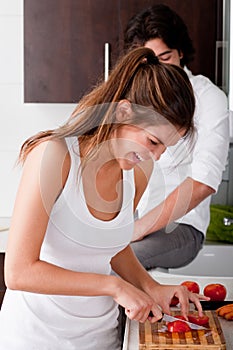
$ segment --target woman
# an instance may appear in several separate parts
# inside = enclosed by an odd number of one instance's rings
[[[183,70],[174,66],[166,66],[159,63],[152,50],[141,47],[125,56],[114,69],[106,83],[102,83],[81,100],[69,121],[62,127],[36,135],[25,142],[21,149],[20,160],[25,163],[16,201],[10,231],[6,257],[5,274],[7,289],[1,312],[0,339],[0,349],[54,349],[107,349],[120,349],[117,332],[118,304],[125,308],[127,317],[144,323],[152,310],[151,323],[162,317],[161,310],[168,312],[171,299],[175,296],[179,298],[183,314],[187,316],[189,300],[194,301],[201,315],[200,296],[189,292],[182,286],[163,286],[153,280],[136,259],[129,246],[133,231],[133,212],[145,188],[150,166],[141,168],[142,162],[149,165],[151,158],[158,159],[168,145],[174,144],[182,137],[187,137],[193,133],[194,98],[190,84]],[[116,274],[111,274],[112,268]]]

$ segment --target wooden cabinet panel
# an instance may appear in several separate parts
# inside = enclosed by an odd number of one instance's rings
[[[77,102],[83,94],[90,90],[99,77],[103,77],[104,67],[104,43],[110,43],[111,57],[110,63],[114,64],[116,59],[122,51],[123,43],[123,31],[129,19],[136,13],[144,8],[157,3],[163,3],[170,6],[183,17],[187,25],[196,49],[195,61],[189,66],[195,74],[200,73],[206,75],[214,82],[215,76],[215,61],[216,39],[221,40],[222,34],[222,28],[221,21],[223,0],[168,0],[164,1],[158,0],[47,0],[24,0],[24,37],[25,43],[24,56],[25,60],[24,73],[25,102],[42,102],[46,103],[59,102]]]
[[[25,51],[25,102],[76,102],[96,81],[103,74],[104,68],[104,45],[106,42],[111,43],[111,49],[114,55],[115,47],[117,47],[119,30],[118,25],[118,0],[94,0],[90,1],[82,0],[24,0],[24,14],[25,18],[24,25]]]

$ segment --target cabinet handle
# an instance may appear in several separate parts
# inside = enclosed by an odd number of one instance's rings
[[[105,43],[104,48],[104,80],[106,81],[108,80],[109,72],[109,43]]]
[[[226,61],[228,56],[228,42],[226,41],[216,41],[215,50],[215,85],[219,86],[220,87],[224,90],[226,89],[227,85],[227,78],[226,73],[227,65]],[[221,74],[219,77],[219,67],[221,70]],[[219,66],[220,64],[220,68]]]
[[[219,86],[218,82],[219,83],[218,75],[219,55],[219,50],[220,50],[222,46],[222,42],[220,41],[216,41],[215,48],[215,85]]]

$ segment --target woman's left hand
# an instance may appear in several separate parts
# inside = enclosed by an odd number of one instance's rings
[[[175,297],[179,299],[181,310],[182,315],[187,319],[187,316],[189,312],[190,308],[189,302],[193,302],[197,309],[200,317],[203,316],[203,312],[200,300],[209,300],[211,299],[201,294],[196,294],[189,291],[185,286],[179,285],[164,285],[156,284],[154,288],[149,292],[150,296],[152,296],[155,301],[161,308],[164,313],[170,314],[170,306],[172,298]]]

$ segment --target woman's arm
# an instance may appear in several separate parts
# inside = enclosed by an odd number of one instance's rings
[[[210,300],[202,295],[190,293],[184,286],[178,285],[162,285],[153,279],[140,263],[133,252],[130,246],[127,246],[124,250],[120,252],[114,257],[111,262],[113,270],[126,281],[143,291],[154,300],[151,305],[151,309],[154,315],[156,315],[157,319],[159,318],[159,312],[157,306],[158,306],[166,313],[170,313],[170,304],[173,297],[177,297],[180,302],[182,315],[183,314],[186,318],[189,311],[189,301],[192,301],[196,306],[198,310],[200,316],[202,316],[202,308],[200,302],[201,299]],[[126,314],[130,317],[130,312],[126,308]]]
[[[32,292],[50,294],[77,295],[112,295],[117,279],[108,276],[82,273],[71,271],[40,260],[40,252],[47,226],[51,210],[56,200],[65,184],[70,168],[70,160],[65,143],[61,141],[51,141],[49,142],[44,142],[35,148],[28,156],[23,168],[22,176],[17,195],[10,229],[5,264],[5,280],[8,288]]]

